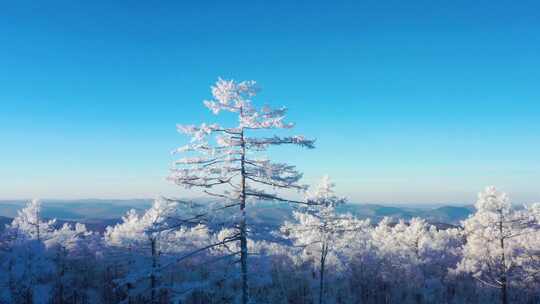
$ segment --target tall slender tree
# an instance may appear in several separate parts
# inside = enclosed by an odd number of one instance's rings
[[[122,218],[123,222],[118,224],[113,227],[107,227],[104,237],[107,244],[112,248],[116,247],[122,250],[129,247],[129,252],[133,254],[132,258],[134,263],[127,269],[129,273],[128,277],[125,281],[125,285],[134,285],[149,278],[149,303],[158,303],[161,290],[161,272],[160,257],[162,249],[167,242],[166,238],[169,234],[170,230],[177,226],[177,203],[158,198],[147,211],[143,215],[138,215],[135,210],[131,210]]]
[[[179,185],[189,188],[198,188],[208,195],[221,200],[222,206],[213,208],[212,210],[235,208],[240,212],[231,220],[237,233],[227,241],[240,243],[240,256],[242,291],[242,303],[248,303],[248,250],[247,246],[248,230],[246,216],[246,208],[249,201],[271,200],[292,201],[281,197],[277,189],[293,189],[304,191],[307,187],[299,183],[302,175],[294,166],[283,163],[274,162],[263,155],[270,146],[285,145],[296,145],[307,148],[314,148],[314,141],[300,136],[269,136],[255,137],[250,134],[260,130],[262,134],[268,134],[269,129],[291,129],[293,124],[284,122],[286,108],[273,109],[269,107],[256,108],[251,102],[258,92],[255,81],[239,81],[218,79],[217,83],[212,88],[213,100],[204,101],[204,105],[215,114],[230,112],[237,116],[238,124],[232,127],[224,127],[218,124],[179,125],[177,130],[191,137],[191,142],[175,151],[186,155],[175,162],[169,179]]]
[[[285,222],[281,229],[282,233],[293,241],[294,245],[301,248],[303,255],[314,262],[319,273],[319,303],[323,304],[325,297],[325,280],[326,268],[329,255],[337,260],[336,252],[342,250],[352,242],[356,232],[362,231],[363,226],[368,222],[358,221],[350,215],[339,215],[334,208],[346,202],[345,198],[336,195],[333,189],[335,186],[326,175],[320,183],[318,187],[314,192],[307,195],[306,200],[309,204],[308,208],[303,212],[293,212],[296,222]],[[335,260],[334,264],[339,263]]]
[[[515,280],[519,280],[524,277],[522,265],[520,258],[523,254],[523,248],[521,241],[525,235],[535,232],[536,224],[535,218],[528,215],[526,211],[513,209],[507,194],[499,191],[492,186],[479,193],[476,205],[477,212],[464,222],[464,230],[467,240],[463,253],[463,259],[458,266],[458,270],[469,272],[478,280],[486,285],[500,289],[500,303],[505,304],[509,303],[509,288]]]
[[[53,264],[47,255],[47,249],[44,243],[51,238],[55,231],[54,226],[55,220],[45,221],[41,216],[41,204],[39,200],[34,199],[23,208],[6,228],[7,232],[10,236],[10,248],[11,253],[8,259],[11,285],[14,302],[21,303],[36,303],[47,300],[35,296],[35,294],[41,280],[45,277],[49,276],[53,268]]]

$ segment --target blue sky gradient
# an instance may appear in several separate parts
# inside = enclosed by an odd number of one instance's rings
[[[162,194],[189,195],[164,181],[173,158],[168,152],[186,141],[175,131],[175,123],[198,123],[215,119],[202,105],[202,100],[210,97],[209,87],[218,77],[257,80],[263,89],[258,103],[290,107],[289,120],[298,123],[296,131],[318,139],[316,151],[273,150],[276,159],[287,159],[304,171],[307,184],[328,173],[338,184],[338,190],[355,202],[428,203],[471,202],[484,186],[493,184],[506,191],[518,202],[540,201],[540,31],[539,4],[534,1],[451,1],[324,1],[234,1],[162,1],[10,1],[0,6],[0,199],[37,197],[52,198],[111,198],[154,197]]]

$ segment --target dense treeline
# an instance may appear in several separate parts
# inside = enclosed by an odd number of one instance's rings
[[[439,230],[418,217],[408,222],[385,219],[376,224],[335,212],[333,208],[340,199],[332,195],[332,184],[326,179],[315,193],[314,199],[328,203],[294,212],[294,221],[285,223],[274,235],[276,242],[248,240],[249,258],[250,298],[257,303],[487,303],[501,301],[502,290],[506,289],[508,303],[538,303],[540,299],[540,231],[538,227],[540,205],[517,209],[512,208],[506,196],[490,187],[479,195],[476,212],[458,228]],[[239,266],[235,254],[240,250],[237,245],[223,242],[235,232],[230,229],[213,231],[204,225],[177,226],[178,203],[159,199],[143,214],[129,212],[120,224],[108,228],[104,235],[95,234],[79,224],[55,229],[53,221],[44,221],[40,216],[40,203],[32,200],[3,232],[0,260],[2,266],[0,303],[232,303],[240,300]]]

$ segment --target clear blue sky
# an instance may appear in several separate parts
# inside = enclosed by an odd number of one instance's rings
[[[111,198],[154,197],[161,194],[183,195],[182,190],[164,181],[172,159],[169,151],[186,141],[175,130],[175,123],[197,123],[214,119],[200,102],[210,96],[209,86],[219,77],[257,80],[264,90],[258,102],[290,107],[290,120],[298,124],[297,132],[318,138],[318,150],[293,152],[276,149],[274,156],[298,165],[309,183],[326,173],[334,178],[340,191],[356,202],[435,203],[474,201],[477,192],[491,183],[509,192],[516,201],[540,201],[540,6],[537,1],[306,1],[252,1],[5,1],[0,7],[0,198]]]

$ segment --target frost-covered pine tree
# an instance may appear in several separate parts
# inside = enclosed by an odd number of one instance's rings
[[[422,298],[429,302],[435,301],[444,291],[444,280],[448,267],[455,267],[461,252],[461,237],[459,229],[452,229],[440,230],[423,219],[415,217],[407,221],[401,219],[396,223],[389,218],[384,218],[372,232],[372,241],[377,253],[381,267],[379,273],[387,283],[402,287],[395,290],[400,293],[391,295],[396,298],[401,298],[403,302],[421,302]]]
[[[349,215],[339,215],[334,208],[346,202],[345,198],[337,196],[333,189],[335,186],[326,175],[315,191],[307,196],[306,201],[309,206],[305,212],[293,212],[296,222],[285,222],[280,230],[285,236],[293,241],[294,246],[301,248],[303,257],[312,261],[318,270],[319,274],[319,303],[324,303],[325,291],[325,277],[328,260],[330,257],[332,263],[339,268],[340,262],[337,252],[342,250],[353,242],[356,235],[367,223],[355,219]]]
[[[95,256],[100,249],[101,242],[99,235],[88,230],[84,224],[77,223],[73,225],[65,223],[61,228],[53,230],[49,238],[45,243],[47,248],[56,268],[53,297],[54,297],[53,303],[74,303],[80,301],[89,301],[90,297],[88,282],[94,270],[93,263]]]
[[[500,192],[491,185],[478,195],[478,199],[475,206],[477,210],[476,213],[463,222],[464,230],[467,240],[463,253],[463,258],[458,266],[458,270],[469,273],[485,285],[500,289],[500,303],[505,304],[509,303],[509,296],[508,292],[509,286],[521,280],[524,276],[519,258],[523,252],[523,246],[520,241],[523,236],[535,232],[535,223],[524,211],[513,208],[506,193]]]
[[[218,124],[184,125],[177,126],[179,131],[191,137],[190,143],[176,150],[186,156],[176,161],[169,178],[173,182],[187,188],[200,188],[205,193],[220,200],[223,204],[222,208],[237,208],[239,214],[232,219],[233,227],[238,233],[227,241],[240,243],[240,259],[242,290],[242,303],[248,303],[248,224],[246,218],[246,205],[249,201],[270,200],[288,201],[279,196],[273,189],[291,189],[304,190],[305,186],[299,184],[302,174],[289,164],[273,162],[262,155],[270,146],[295,145],[308,148],[314,148],[314,141],[300,136],[267,136],[269,129],[291,129],[293,124],[284,122],[286,108],[273,109],[269,107],[257,108],[251,103],[257,92],[255,81],[237,81],[219,79],[212,89],[213,99],[203,104],[215,114],[229,112],[236,115],[238,123],[232,127],[226,127]],[[257,131],[261,133],[261,137],[253,136]]]
[[[525,283],[530,290],[537,290],[540,299],[540,203],[536,203],[525,209],[530,221],[532,232],[524,234],[518,238],[521,245],[521,254],[518,259],[525,276]]]
[[[24,235],[28,239],[32,239],[40,241],[44,241],[50,237],[50,233],[54,230],[53,225],[55,224],[55,220],[44,221],[41,215],[41,202],[37,199],[33,199],[23,209],[18,211],[18,215],[13,220],[9,228],[14,230],[16,232]]]
[[[52,261],[47,257],[47,249],[44,242],[50,239],[54,231],[54,220],[46,221],[41,217],[41,204],[39,200],[34,199],[23,208],[6,228],[5,235],[7,235],[9,247],[7,257],[3,262],[6,271],[9,294],[4,296],[8,296],[13,303],[46,303],[49,299],[50,285],[45,283],[44,279],[52,273],[54,268]]]
[[[121,284],[130,287],[138,285],[138,288],[129,291],[129,293],[141,296],[146,296],[145,291],[150,289],[149,299],[149,303],[157,303],[160,289],[160,278],[161,266],[159,262],[159,257],[161,253],[162,244],[162,239],[167,235],[176,223],[177,203],[161,199],[154,201],[153,205],[142,215],[138,215],[136,211],[132,209],[122,218],[122,222],[112,227],[107,227],[104,237],[106,244],[112,248],[116,248],[120,249],[122,253],[126,251],[132,254],[128,257],[127,276]]]

